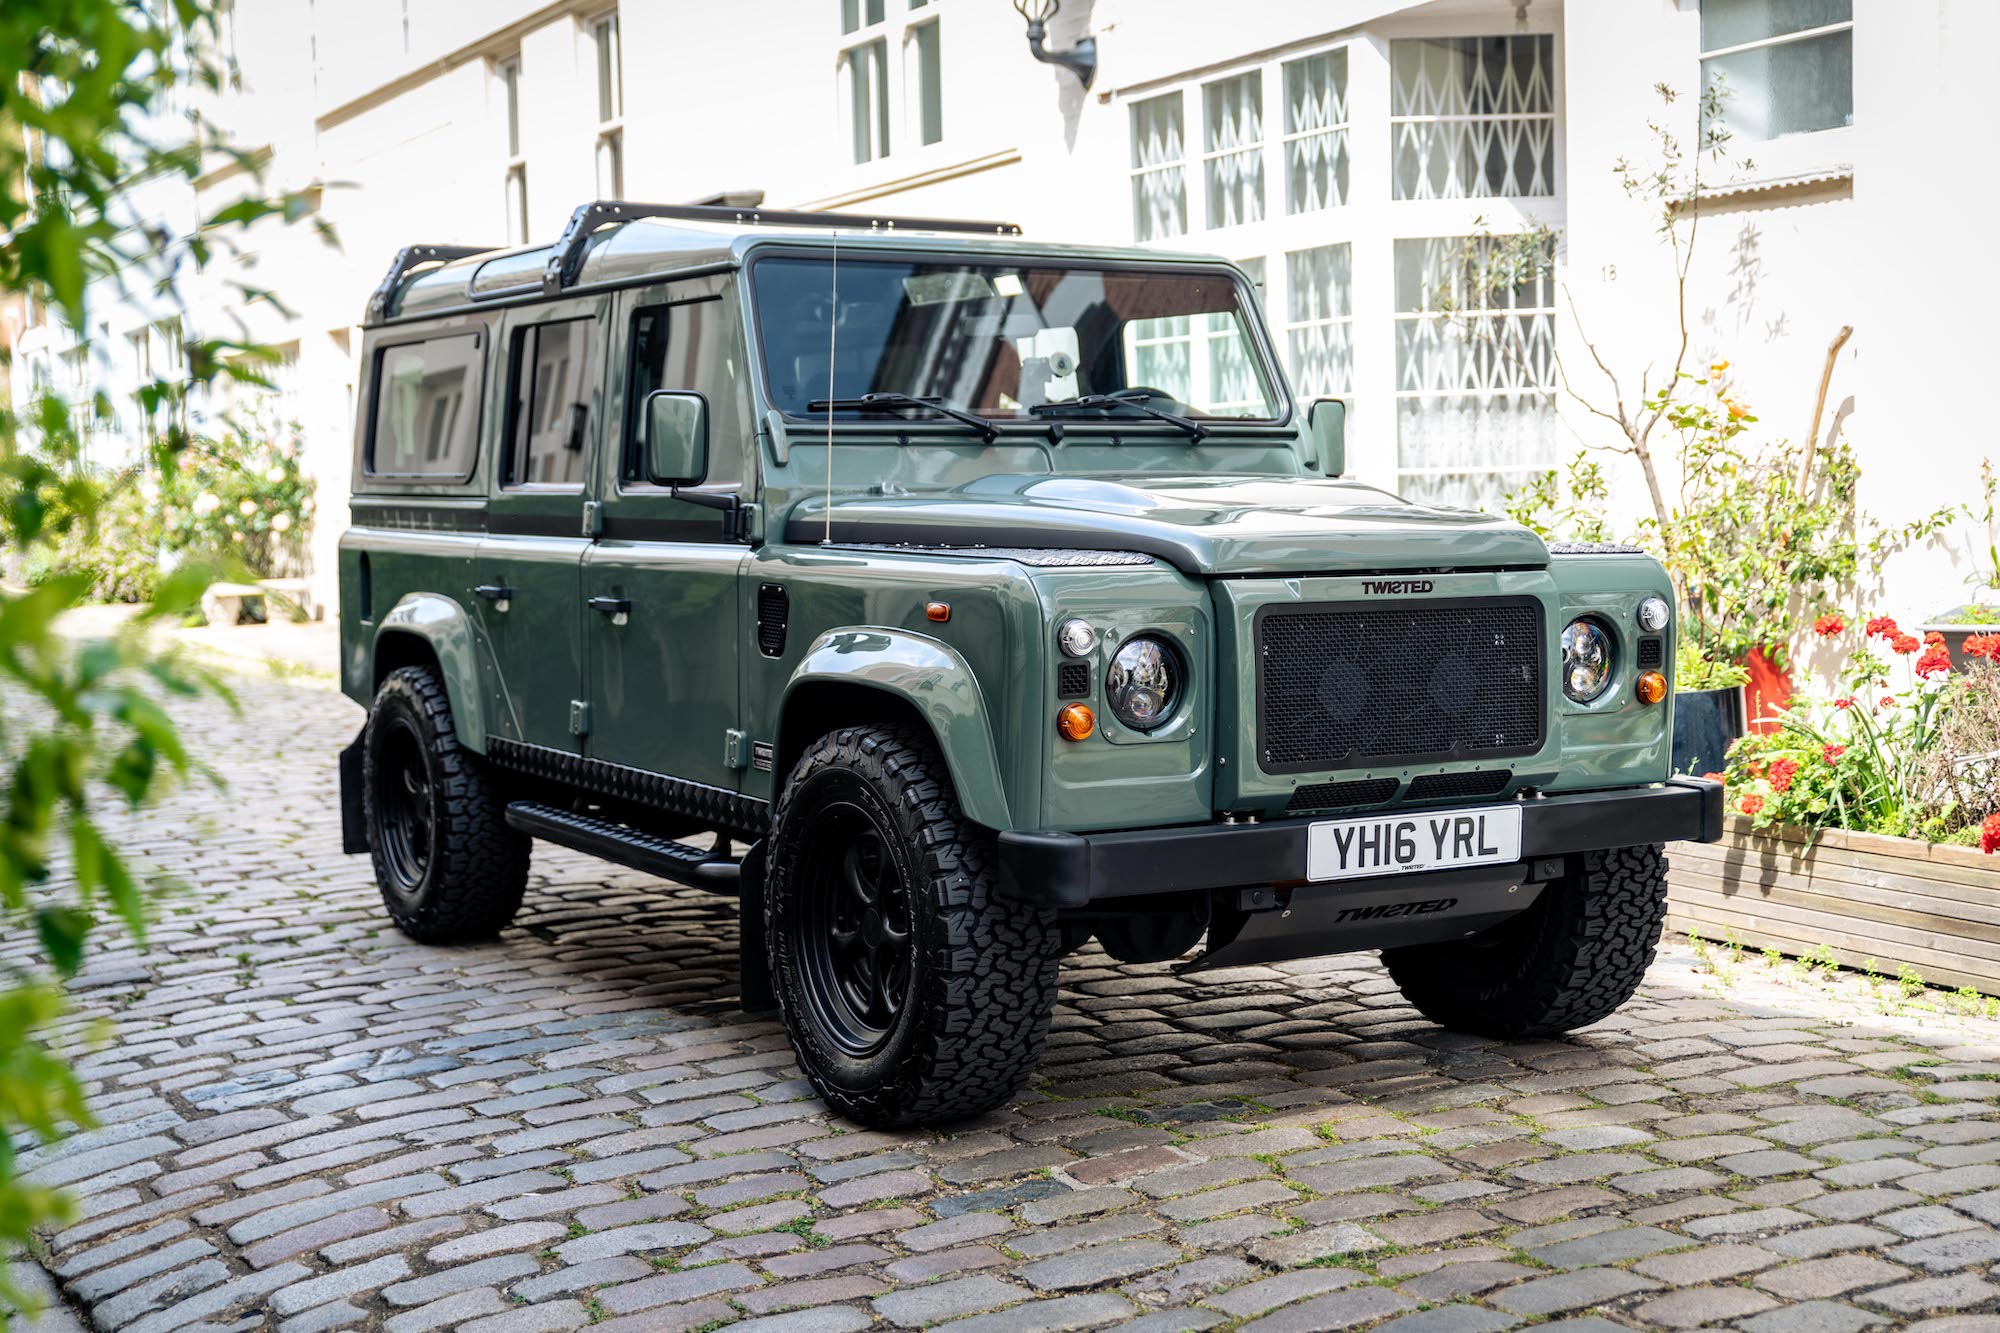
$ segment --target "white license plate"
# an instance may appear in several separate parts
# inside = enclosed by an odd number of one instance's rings
[[[1317,881],[1418,872],[1520,860],[1522,810],[1517,804],[1432,812],[1369,816],[1312,823],[1308,829],[1306,878]]]

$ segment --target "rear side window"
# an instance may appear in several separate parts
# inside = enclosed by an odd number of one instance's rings
[[[514,485],[581,486],[585,480],[590,399],[592,388],[592,320],[585,318],[529,326],[517,333],[513,365],[513,423],[508,482]]]
[[[483,360],[481,335],[475,332],[381,348],[377,355],[374,423],[366,471],[371,475],[464,480],[470,476],[476,455]]]

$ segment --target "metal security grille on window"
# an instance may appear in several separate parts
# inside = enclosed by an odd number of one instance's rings
[[[1183,235],[1187,229],[1187,207],[1185,182],[1182,96],[1178,92],[1134,104],[1131,109],[1133,223],[1135,239],[1143,241]]]
[[[1349,170],[1347,83],[1348,79],[1347,50],[1341,49],[1290,62],[1283,66],[1285,101],[1284,150],[1287,214],[1298,214],[1336,207],[1347,203]]]
[[[1554,194],[1553,38],[1545,34],[1507,37],[1404,39],[1391,42],[1391,125],[1394,198],[1406,199],[1545,196]]]
[[[1350,243],[1344,243],[1288,253],[1285,257],[1287,280],[1286,307],[1289,363],[1298,392],[1305,396],[1343,394],[1352,389],[1352,264]]]
[[[1260,766],[1269,773],[1503,756],[1533,752],[1543,735],[1542,639],[1539,608],[1534,602],[1493,599],[1479,602],[1286,608],[1266,612],[1258,622]]]
[[[1506,494],[1555,464],[1558,452],[1554,403],[1554,283],[1547,270],[1499,291],[1479,279],[1491,249],[1487,243],[1464,237],[1403,238],[1395,241],[1398,490],[1408,499],[1494,509]]]
[[[1263,97],[1261,73],[1254,72],[1203,86],[1204,128],[1204,177],[1206,185],[1207,225],[1214,228],[1257,222],[1264,217]]]

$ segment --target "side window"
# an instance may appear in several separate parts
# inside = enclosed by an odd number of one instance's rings
[[[471,473],[476,454],[483,359],[481,334],[467,333],[380,348],[376,357],[374,418],[364,471],[371,476],[465,480]]]
[[[527,327],[516,332],[512,361],[510,446],[507,485],[582,486],[585,477],[590,403],[593,384],[592,320],[586,318],[552,322]]]
[[[645,397],[660,389],[695,390],[708,400],[710,447],[709,484],[742,480],[741,451],[748,411],[745,405],[740,330],[733,303],[716,296],[692,301],[641,307],[633,315],[623,452],[619,473],[622,483],[645,485],[642,420]]]

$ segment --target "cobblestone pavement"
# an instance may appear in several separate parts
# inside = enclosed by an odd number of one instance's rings
[[[142,954],[109,932],[78,986],[79,1024],[108,1017],[116,1035],[84,1061],[102,1126],[27,1154],[34,1176],[83,1195],[82,1217],[50,1241],[46,1265],[96,1326],[152,1333],[178,1328],[563,1330],[691,1329],[1028,1328],[1497,1330],[1532,1323],[1852,1330],[1959,1313],[1935,1329],[1997,1328],[2000,1299],[2000,1025],[1942,1015],[1892,1016],[1894,987],[1788,981],[1756,960],[1723,961],[1726,981],[1670,951],[1639,1001],[1578,1039],[1503,1046],[1442,1031],[1407,1009],[1370,956],[1179,981],[1167,966],[1117,966],[1093,948],[1065,966],[1066,993],[1038,1085],[1009,1110],[943,1133],[865,1133],[828,1117],[799,1076],[778,1026],[735,1009],[733,906],[544,848],[520,925],[489,946],[425,949],[387,929],[363,860],[339,855],[331,762],[360,715],[330,691],[246,685],[241,717],[203,706],[188,723],[232,785],[226,795],[193,787],[130,830],[156,864],[186,879]]]

